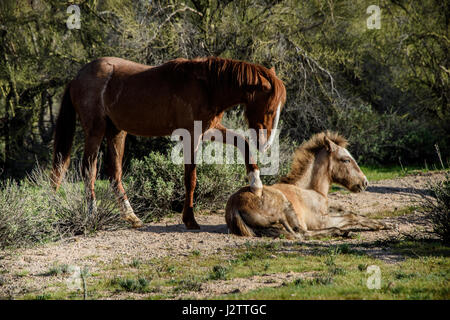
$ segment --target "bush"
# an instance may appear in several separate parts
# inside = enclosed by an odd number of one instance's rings
[[[333,127],[343,135],[349,139],[351,151],[357,161],[364,164],[398,164],[400,160],[404,164],[416,164],[423,165],[425,159],[430,163],[438,163],[434,146],[437,142],[442,150],[447,150],[450,143],[444,129],[438,125],[411,118],[408,114],[400,115],[394,112],[378,113],[369,106],[363,105],[356,108],[348,108],[337,113],[335,117]],[[444,160],[450,154],[443,154]]]
[[[27,183],[37,189],[42,195],[42,200],[37,205],[36,209],[41,212],[46,212],[53,217],[52,226],[53,231],[60,237],[65,237],[83,234],[89,234],[101,230],[115,230],[126,224],[121,219],[118,204],[112,186],[107,182],[97,180],[95,189],[97,210],[90,212],[84,185],[80,166],[75,166],[76,170],[69,170],[66,174],[57,193],[54,191],[47,172],[37,167],[29,177]]]
[[[52,218],[48,211],[42,211],[37,208],[36,204],[43,200],[37,191],[24,183],[20,184],[12,180],[7,180],[0,183],[0,247],[14,246],[15,247],[30,243],[43,241],[54,236],[51,226]]]
[[[173,163],[170,157],[157,152],[152,152],[142,159],[131,159],[130,167],[125,178],[127,193],[133,206],[138,205],[141,209],[140,215],[144,222],[159,218],[172,212],[182,212],[185,197],[184,176],[184,166]],[[194,195],[195,203],[197,209],[215,210],[224,208],[226,200],[235,191],[246,184],[245,166],[241,164],[202,164],[197,165],[197,184]],[[142,214],[145,209],[146,214]]]
[[[121,221],[117,202],[114,193],[109,184],[99,180],[96,185],[97,212],[89,212],[88,205],[83,183],[81,178],[80,169],[67,172],[58,192],[54,191],[47,172],[38,167],[29,176],[20,183],[10,180],[0,183],[0,247],[13,246],[15,247],[38,242],[49,241],[81,234],[87,234],[102,230],[111,230],[125,226],[125,222]]]
[[[447,172],[444,180],[430,185],[430,187],[432,194],[432,198],[423,196],[422,206],[424,214],[425,212],[427,218],[432,224],[434,233],[446,244],[450,244],[450,173]]]

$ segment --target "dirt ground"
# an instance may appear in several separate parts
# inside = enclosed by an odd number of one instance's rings
[[[46,287],[49,277],[41,276],[54,264],[81,265],[87,266],[91,272],[95,272],[101,266],[119,260],[123,263],[130,263],[135,259],[147,260],[158,257],[188,255],[197,250],[203,255],[215,254],[228,247],[239,247],[249,241],[267,241],[267,239],[237,237],[228,233],[223,212],[219,213],[198,215],[197,220],[202,229],[197,231],[186,230],[181,221],[181,215],[163,219],[157,223],[151,223],[138,230],[131,229],[103,232],[99,232],[94,236],[80,236],[30,248],[0,251],[0,297],[14,297],[29,292],[37,292]],[[419,193],[425,192],[428,183],[444,178],[444,173],[434,172],[408,176],[396,179],[373,182],[365,192],[356,194],[339,192],[330,193],[330,206],[370,216],[383,211],[394,211],[413,206]],[[429,227],[419,213],[413,210],[408,214],[383,219],[392,229],[375,232],[360,232],[358,237],[325,241],[329,243],[342,243],[365,244],[379,240],[387,240],[403,234],[423,233]],[[225,280],[205,283],[198,298],[230,292],[244,287],[248,290],[263,286],[274,286],[294,275],[288,274],[260,276],[254,278]],[[377,246],[362,246],[362,250],[366,250],[370,254],[385,261],[394,263],[401,258]],[[272,241],[290,241],[276,238]]]

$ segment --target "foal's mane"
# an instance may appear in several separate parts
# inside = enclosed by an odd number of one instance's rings
[[[318,152],[322,150],[325,146],[324,138],[325,136],[330,140],[339,146],[346,148],[348,144],[347,140],[336,132],[332,132],[327,130],[323,132],[313,135],[310,139],[302,143],[297,149],[294,154],[290,172],[287,175],[280,178],[280,182],[283,183],[293,184],[301,178],[305,174],[307,169],[310,162],[315,156]]]
[[[277,101],[282,98],[284,85],[281,80],[277,78],[274,72],[261,65],[251,63],[243,61],[236,60],[217,57],[206,57],[202,58],[197,58],[189,60],[185,59],[177,59],[171,61],[172,67],[179,72],[189,72],[200,78],[206,80],[210,89],[229,87],[239,89],[248,89],[252,87],[257,88],[262,85],[261,80],[261,76],[267,79],[271,85],[274,94]]]

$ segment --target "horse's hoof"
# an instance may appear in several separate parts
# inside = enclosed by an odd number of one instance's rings
[[[185,225],[188,230],[199,230],[200,228],[200,227],[196,221],[195,220],[193,221],[184,222]]]
[[[139,221],[136,221],[132,223],[132,227],[136,229],[139,228],[143,227],[144,225],[144,224],[141,220],[137,220]]]
[[[135,216],[125,215],[123,215],[122,218],[124,220],[131,223],[132,224],[132,228],[140,228],[144,226],[144,224],[140,219]]]

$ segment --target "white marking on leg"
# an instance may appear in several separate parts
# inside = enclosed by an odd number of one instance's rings
[[[260,178],[260,171],[257,169],[249,173],[248,178],[249,176],[250,188],[253,189],[262,189],[263,187],[263,185]]]
[[[124,204],[125,212],[130,213],[128,212],[134,213],[134,212],[129,201],[127,200],[126,200],[122,203]]]
[[[271,134],[269,138],[268,136],[268,140],[263,147],[263,150],[264,152],[268,150],[272,144],[276,135],[277,128],[278,126],[281,109],[281,102],[280,102],[277,108],[276,115],[275,114],[274,125],[273,123]]]

